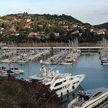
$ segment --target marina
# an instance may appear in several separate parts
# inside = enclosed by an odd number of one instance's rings
[[[108,86],[107,81],[105,84],[105,78],[101,78],[104,74],[102,69],[106,68],[102,66],[104,66],[105,65],[107,57],[107,51],[108,53],[107,46],[107,42],[104,38],[103,41],[103,46],[101,47],[78,47],[78,40],[76,39],[70,43],[70,40],[67,47],[4,47],[0,48],[2,57],[1,55],[0,66],[1,64],[0,72],[0,76],[1,78],[10,77],[15,77],[19,79],[23,79],[27,81],[32,82],[32,80],[36,80],[40,82],[44,85],[48,86],[51,91],[54,91],[61,101],[61,104],[62,108],[90,108],[101,105],[102,102],[108,98],[108,89],[101,89],[101,93],[100,97],[94,98],[94,95],[98,94],[98,92],[94,92],[92,95],[86,92],[90,89],[94,89],[102,87],[106,87]],[[103,98],[100,100],[101,96],[106,98]],[[104,93],[103,91],[105,91],[105,95]],[[79,91],[82,90],[84,91]],[[95,101],[98,100],[100,101]]]
[[[5,63],[16,63],[23,64],[29,61],[31,61],[40,57],[43,55],[49,54],[51,52],[47,50],[40,51],[38,50],[24,50],[26,51],[22,50],[24,51],[20,50],[17,50],[13,49],[15,50],[11,50],[7,49],[9,50],[3,50],[0,52],[4,54],[3,55],[1,58],[0,62]]]
[[[107,0],[70,0],[65,0],[59,1],[55,0],[49,1],[51,0],[23,0],[16,1],[18,0],[11,1],[13,0],[5,0],[0,2],[1,7],[0,20],[0,108],[108,108],[108,19],[107,15],[108,5]]]
[[[50,66],[52,67],[54,71],[58,70],[62,73],[64,74],[65,73],[71,73],[73,75],[85,74],[86,77],[85,78],[81,84],[80,84],[83,89],[86,90],[93,89],[101,87],[108,87],[108,68],[107,66],[103,66],[102,67],[101,62],[99,58],[99,54],[97,53],[93,53],[87,52],[89,53],[83,53],[75,63],[71,65],[54,65]],[[16,77],[20,79],[22,78],[26,80],[27,79],[31,76],[39,73],[40,71],[41,66],[40,61],[43,58],[41,57],[36,60],[30,61],[24,64],[13,63],[9,64],[5,63],[0,63],[1,66],[6,66],[7,69],[14,67],[17,67],[19,69],[24,70],[24,74],[19,75]],[[68,100],[64,103],[62,105],[63,108],[66,108],[69,102],[73,100],[69,98],[69,100],[67,99]],[[47,68],[48,70],[48,65]]]

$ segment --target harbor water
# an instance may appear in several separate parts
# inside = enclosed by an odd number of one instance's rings
[[[102,67],[101,62],[99,58],[99,54],[97,53],[85,53],[87,54],[82,54],[76,62],[72,65],[54,65],[51,67],[55,70],[59,70],[62,73],[72,73],[72,75],[83,74],[87,75],[86,76],[84,80],[81,84],[79,89],[83,89],[85,90],[92,89],[100,87],[108,87],[108,66],[103,66]],[[17,78],[21,78],[28,79],[28,77],[35,74],[40,72],[40,68],[41,66],[39,62],[41,60],[39,59],[35,61],[31,61],[25,64],[19,65],[21,64],[14,64],[16,63],[12,64],[0,64],[2,66],[6,66],[7,68],[14,67],[18,67],[19,69],[23,69],[25,73],[24,74],[24,75],[17,76]],[[63,107],[64,108],[66,107],[66,102]],[[70,97],[68,102],[71,101]]]

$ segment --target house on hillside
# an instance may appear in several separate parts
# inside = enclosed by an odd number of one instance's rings
[[[54,33],[55,37],[59,37],[60,35],[60,33]]]
[[[5,29],[2,27],[0,29],[2,31]]]
[[[71,33],[72,35],[79,34],[79,30],[77,30]]]
[[[29,37],[31,37],[36,36],[36,38],[39,34],[35,32],[30,32],[28,36]]]
[[[26,21],[27,23],[31,22],[31,19],[27,19]]]
[[[40,39],[43,38],[41,39],[45,38],[45,33],[43,32],[30,32],[28,36],[29,37],[35,37],[39,39]]]
[[[68,29],[70,27],[68,25],[64,25],[63,27],[64,29]]]
[[[73,24],[69,27],[70,31],[74,30],[78,30],[78,25],[77,24]]]
[[[15,33],[17,32],[16,27],[13,25],[9,30],[10,32]]]
[[[80,29],[85,29],[85,27],[80,25],[80,26],[77,27]]]
[[[26,28],[30,29],[32,24],[34,23],[32,21],[28,23],[23,27]]]
[[[0,31],[0,35],[1,34],[4,32]]]
[[[48,27],[52,27],[52,25],[50,24],[48,24]]]
[[[94,32],[94,29],[90,29],[90,32]]]
[[[45,35],[45,39],[50,39],[50,34],[49,33]]]
[[[14,20],[16,23],[18,21],[15,17]]]
[[[72,26],[73,30],[74,28],[78,28],[78,25],[76,24],[72,24],[71,28]]]
[[[3,21],[3,19],[0,19],[0,21]]]
[[[59,21],[58,24],[63,24],[63,21]]]
[[[94,30],[93,32],[98,35],[105,35],[106,33],[106,29],[100,29],[98,30]]]
[[[21,33],[16,33],[15,36],[19,36],[20,34]]]
[[[38,27],[43,28],[43,25],[39,24]]]

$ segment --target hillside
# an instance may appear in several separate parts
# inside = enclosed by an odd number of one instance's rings
[[[71,16],[65,15],[53,15],[45,14],[41,15],[35,14],[22,13],[18,14],[13,14],[0,17],[0,41],[9,42],[21,43],[26,42],[68,42],[69,40],[73,40],[76,38],[78,38],[79,42],[96,42],[102,40],[102,38],[106,35],[106,31],[102,29],[98,29],[98,28],[86,23],[86,24],[76,19]]]
[[[97,27],[101,29],[104,28],[108,31],[108,23],[104,23],[104,24],[97,25],[94,27]]]
[[[34,81],[30,82],[22,80],[14,79],[9,79],[5,80],[0,80],[0,108],[61,108],[60,106],[60,102],[57,96],[54,91],[50,91],[48,87],[44,85],[37,81]]]

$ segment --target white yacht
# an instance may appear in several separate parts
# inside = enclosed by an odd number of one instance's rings
[[[104,66],[108,66],[108,60],[104,61],[101,61],[102,65]]]
[[[16,68],[10,68],[11,72],[12,71],[16,74],[24,74],[24,70],[23,70]]]
[[[108,65],[108,57],[102,56],[101,59],[101,64],[104,65]]]
[[[44,84],[49,86],[51,91],[52,90],[53,90],[57,93],[58,97],[59,97],[75,90],[84,79],[85,77],[85,75],[78,75],[72,76],[72,74],[67,73],[63,74],[59,73],[58,69],[56,72],[55,72],[49,69],[49,70],[47,73],[45,66],[42,66],[41,70],[40,68],[40,72],[42,73],[34,75],[29,77],[29,80],[35,79],[40,81]]]
[[[7,76],[8,76],[8,73],[6,71],[6,67],[0,67],[0,77]]]
[[[37,79],[35,80],[40,80],[40,81],[44,79],[47,75],[46,69],[44,65],[40,68],[40,73],[39,74],[35,74],[35,75],[29,77],[29,80],[35,79],[33,80]]]
[[[73,58],[73,53],[69,53],[65,58],[60,64],[65,65],[72,65],[75,60],[74,56]]]
[[[8,77],[9,75],[13,76],[14,74],[14,72],[9,70],[0,70],[0,77]]]
[[[13,61],[9,59],[5,59],[0,61],[3,63],[11,63]]]
[[[46,60],[47,61],[42,61],[41,65],[42,64],[49,65],[50,64],[54,65],[59,64],[60,61],[66,56],[67,52],[65,50],[64,52],[56,53],[58,54],[54,55]]]
[[[68,106],[68,108],[93,108],[97,106],[107,99],[108,97],[108,88],[102,87],[103,88],[99,88],[86,91],[80,91],[77,98],[75,99],[71,102],[70,103]]]
[[[24,64],[28,61],[26,60],[28,59],[22,58],[17,61],[19,64]]]
[[[24,72],[24,71],[17,68],[11,68],[8,70],[7,71],[6,67],[0,67],[0,76],[3,77],[8,77],[10,74],[11,76],[16,75],[23,74]]]

